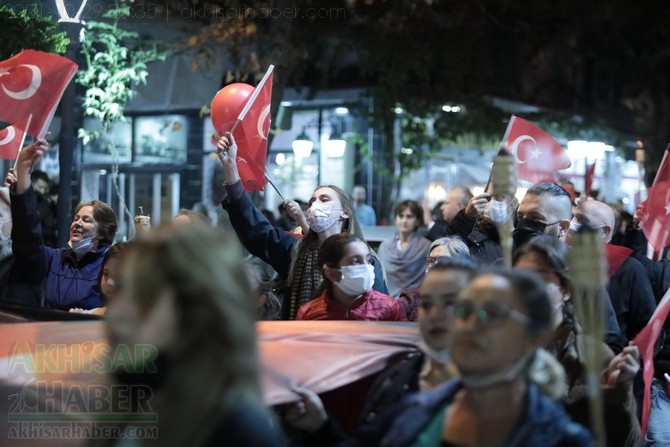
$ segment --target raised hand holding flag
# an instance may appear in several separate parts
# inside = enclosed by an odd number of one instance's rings
[[[0,119],[9,123],[28,123],[24,129],[28,134],[37,138],[42,138],[46,135],[47,131],[64,91],[78,68],[76,64],[64,57],[49,53],[33,50],[25,50],[15,56],[0,62]],[[32,114],[32,120],[27,121]]]
[[[517,165],[517,178],[533,183],[555,180],[556,171],[570,167],[571,161],[559,143],[552,137],[544,131],[526,120],[512,115],[501,146],[505,147],[508,153],[514,157]]]

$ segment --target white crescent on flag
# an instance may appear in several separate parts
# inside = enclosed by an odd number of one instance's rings
[[[268,104],[261,112],[258,119],[257,126],[258,133],[263,139],[267,139],[268,138],[268,134],[264,131],[264,123],[269,114],[270,114],[271,104]],[[268,128],[268,132],[269,134],[269,130]]]
[[[527,162],[527,160],[521,160],[518,156],[518,146],[524,141],[532,141],[535,145],[537,141],[532,137],[528,135],[521,135],[515,139],[512,143],[510,147],[510,151],[516,160],[517,164],[523,164]]]
[[[0,145],[4,145],[8,143],[14,139],[16,135],[16,131],[14,127],[10,126],[0,131],[0,137],[4,136],[1,141],[0,139]]]
[[[31,82],[29,84],[25,89],[17,92],[7,89],[3,84],[2,87],[5,93],[12,98],[18,100],[25,100],[33,96],[37,91],[41,85],[42,81],[42,77],[40,69],[36,65],[28,64],[20,64],[19,66],[25,67],[31,70],[32,74]]]

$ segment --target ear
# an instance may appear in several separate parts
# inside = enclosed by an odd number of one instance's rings
[[[610,226],[606,225],[603,228],[604,237],[607,242],[608,242],[611,240],[612,234],[612,229]]]
[[[343,212],[340,217],[340,220],[344,221],[345,220],[350,218],[351,217],[347,214],[349,213]]]
[[[330,281],[333,282],[339,282],[342,278],[342,273],[337,269],[324,265],[323,269],[323,273],[326,278]]]
[[[564,238],[567,236],[569,228],[570,228],[570,220],[568,220],[564,219],[559,222],[560,231],[559,238]]]

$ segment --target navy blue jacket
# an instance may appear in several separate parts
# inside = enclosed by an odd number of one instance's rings
[[[370,423],[362,425],[354,435],[338,445],[344,446],[375,446],[392,447],[411,446],[419,435],[428,425],[442,408],[451,400],[462,385],[459,379],[453,379],[428,392],[408,394],[397,403],[389,407]],[[526,408],[518,426],[506,444],[509,447],[533,447],[537,446],[548,447],[586,447],[592,445],[592,437],[586,428],[570,420],[561,405],[542,395],[535,385],[529,383],[526,398]],[[506,405],[502,401],[499,405]]]
[[[13,218],[13,226],[25,229],[26,237],[12,230],[13,250],[26,251],[22,257],[34,256],[42,252],[43,254],[34,268],[27,270],[34,276],[33,280],[39,280],[44,278],[44,268],[46,264],[45,307],[63,310],[68,310],[72,308],[92,309],[103,305],[100,295],[96,290],[98,277],[102,264],[103,257],[109,247],[101,247],[95,252],[86,253],[79,261],[75,259],[74,254],[70,248],[57,249],[44,246],[41,236],[41,227],[35,199],[35,193],[32,186],[23,195],[11,194]],[[33,235],[27,240],[28,234]]]

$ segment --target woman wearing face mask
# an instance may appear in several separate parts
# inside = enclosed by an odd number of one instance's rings
[[[536,236],[514,253],[514,267],[536,271],[544,278],[552,303],[552,320],[553,338],[551,343],[546,349],[555,356],[564,367],[567,377],[567,390],[560,398],[573,420],[588,426],[589,404],[584,354],[584,343],[595,344],[601,355],[603,372],[601,387],[604,403],[606,437],[608,446],[632,447],[637,445],[640,437],[640,427],[636,413],[636,404],[633,394],[633,379],[639,368],[639,353],[636,346],[627,346],[622,352],[615,356],[605,343],[584,338],[575,314],[571,293],[572,288],[567,265],[568,248],[565,243],[552,236]]]
[[[551,358],[538,354],[550,329],[551,308],[544,284],[536,276],[527,272],[498,269],[477,274],[458,295],[454,303],[448,309],[452,320],[445,343],[459,376],[427,392],[409,394],[357,431],[343,446],[361,446],[384,445],[389,447],[416,446],[560,447],[564,446],[585,447],[592,445],[591,437],[585,428],[572,422],[560,405],[544,395],[528,375],[532,365]],[[561,367],[547,368],[546,374],[560,374]]]
[[[317,261],[319,247],[330,236],[341,233],[355,234],[363,239],[351,200],[346,193],[339,188],[331,185],[318,187],[311,196],[307,219],[309,231],[300,239],[288,234],[281,228],[273,226],[254,205],[242,185],[236,163],[237,146],[232,135],[227,134],[218,141],[217,148],[226,178],[227,197],[221,204],[228,211],[232,224],[238,237],[249,253],[260,258],[272,266],[286,285],[276,293],[283,295],[282,310],[282,319],[295,319],[299,307],[315,298],[317,289],[322,280],[321,267]],[[383,269],[380,262],[373,256],[374,280],[373,289],[383,293],[388,293]],[[293,216],[300,209],[289,209]]]
[[[379,255],[387,275],[390,296],[398,298],[401,292],[406,289],[418,288],[423,280],[425,269],[425,258],[431,243],[430,241],[417,231],[423,224],[423,210],[418,202],[411,200],[404,200],[397,204],[394,212],[397,231],[393,238],[382,242],[379,248]]]
[[[35,276],[40,275],[42,281],[46,274],[45,295],[45,303],[46,307],[62,310],[68,310],[72,308],[90,309],[102,307],[102,301],[96,286],[104,255],[114,240],[118,225],[115,213],[107,204],[98,200],[80,203],[75,210],[75,215],[70,228],[70,236],[67,248],[57,249],[44,246],[37,212],[35,192],[31,186],[30,172],[32,165],[39,161],[48,148],[46,140],[39,139],[19,152],[16,173],[9,172],[5,182],[11,185],[12,216],[14,223],[12,237],[14,249],[32,253],[43,252],[46,263],[44,272],[39,264],[35,266]]]
[[[317,298],[301,306],[298,311],[296,320],[366,320],[389,321],[407,321],[407,316],[401,304],[389,296],[372,289],[375,275],[374,268],[370,263],[371,257],[369,246],[361,238],[353,234],[341,233],[330,237],[321,244],[317,260],[318,265],[322,266],[323,283],[318,291],[322,291]]]

